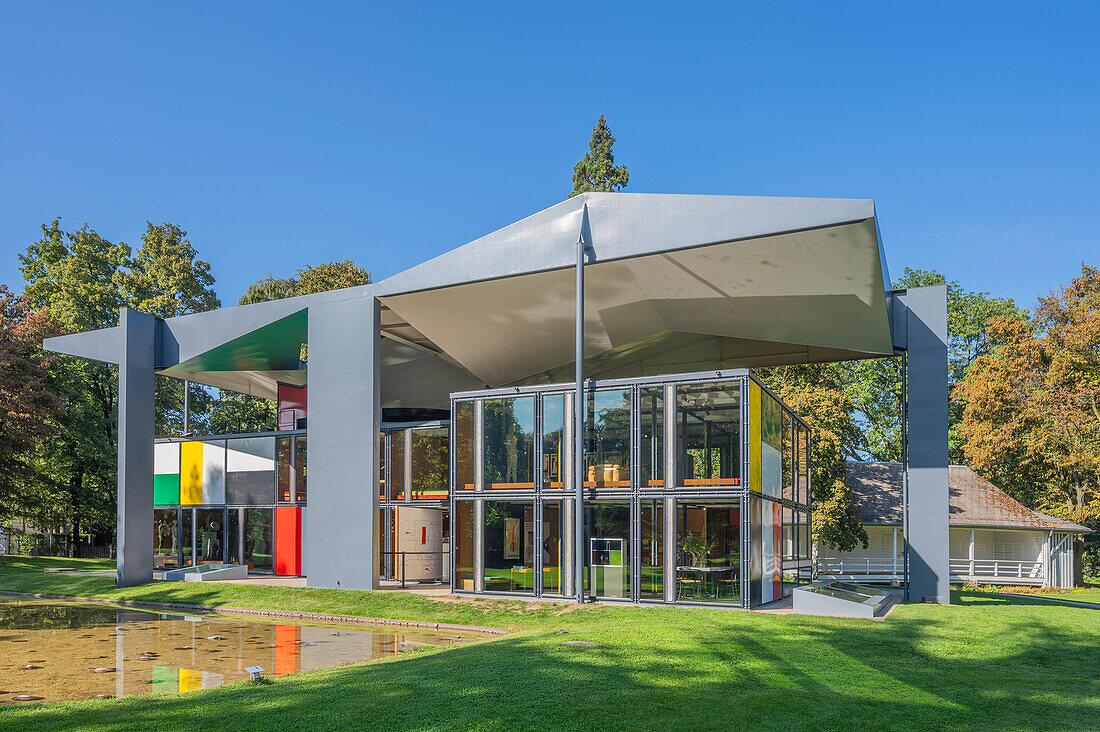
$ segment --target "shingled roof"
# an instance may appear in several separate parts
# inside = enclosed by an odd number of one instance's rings
[[[949,466],[949,522],[951,526],[970,527],[1045,529],[1069,532],[1089,532],[1088,528],[1029,509],[966,466]],[[903,467],[901,463],[881,462],[849,462],[847,480],[864,523],[871,525],[902,525]]]

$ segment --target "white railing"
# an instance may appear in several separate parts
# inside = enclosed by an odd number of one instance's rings
[[[974,581],[1007,584],[1044,584],[1046,580],[1043,560],[1026,561],[949,559],[952,581]],[[818,575],[839,578],[868,581],[890,581],[903,579],[903,561],[899,559],[883,558],[848,559],[830,558],[818,559]]]
[[[1034,561],[984,560],[957,559],[950,559],[950,570],[953,578],[971,579],[1006,583],[1043,583],[1045,579],[1044,562],[1040,560]]]

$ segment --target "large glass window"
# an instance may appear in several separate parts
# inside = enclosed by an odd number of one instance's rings
[[[226,562],[230,564],[241,564],[240,554],[241,524],[243,520],[242,509],[238,508],[229,508],[226,512]]]
[[[178,513],[176,508],[169,509],[154,509],[153,541],[154,545],[154,567],[177,567],[180,543]],[[189,512],[190,508],[184,510]]]
[[[462,591],[473,591],[475,587],[474,556],[474,539],[475,529],[473,501],[455,501],[454,554],[455,580],[454,589]]]
[[[584,487],[630,487],[630,429],[631,391],[626,389],[586,391],[587,407],[584,441]]]
[[[491,592],[533,593],[534,589],[534,504],[530,502],[486,501],[484,505],[484,591]]]
[[[380,431],[379,436],[379,496],[381,501],[386,501],[386,481],[385,474],[388,457],[386,446],[386,434]]]
[[[404,430],[389,432],[390,445],[389,466],[389,491],[391,500],[404,500],[405,494],[405,444],[406,434]]]
[[[564,394],[550,394],[543,397],[542,453],[543,457],[543,488],[560,489],[567,485],[564,478],[565,464],[565,440],[566,398]]]
[[[225,513],[223,509],[195,509],[197,530],[196,545],[196,564],[225,562]]]
[[[800,426],[797,430],[797,453],[798,475],[796,498],[796,502],[805,505],[810,504],[809,453],[809,430]]]
[[[606,598],[631,598],[630,575],[631,568],[630,545],[630,502],[625,500],[594,500],[585,503],[586,555],[585,592],[589,595]]]
[[[270,504],[274,502],[273,493],[275,485],[276,459],[276,437],[259,437],[254,438],[231,439],[227,441],[226,466],[226,503],[234,505],[243,505]]]
[[[504,399],[491,399],[484,402],[484,479],[486,489],[534,489],[534,397],[517,397]]]
[[[244,551],[243,560],[251,571],[269,572],[273,571],[274,538],[273,510],[269,508],[245,508],[244,513],[245,519],[244,523],[243,540]]]
[[[295,501],[304,503],[307,499],[307,438],[303,435],[295,437]]]
[[[278,437],[277,442],[276,458],[277,462],[277,481],[278,501],[283,502],[289,502],[293,500],[292,493],[293,482],[292,437]]]
[[[569,543],[573,534],[571,517],[565,507],[572,505],[572,501],[548,500],[543,502],[543,543],[542,552],[543,574],[543,594],[564,595],[564,580],[571,568],[567,566],[566,559],[571,552]]]
[[[708,501],[702,502],[678,500],[676,512],[676,599],[687,601],[719,602],[740,604],[740,501]]]
[[[639,554],[640,572],[639,598],[643,600],[664,600],[664,518],[663,501],[659,499],[643,499],[640,503],[640,550]]]
[[[179,538],[181,550],[182,566],[192,566],[194,563],[194,556],[193,552],[194,546],[193,537],[194,509],[188,508],[182,508],[180,515],[180,519]]]
[[[475,469],[476,437],[475,414],[477,403],[473,401],[464,401],[455,403],[454,424],[455,456],[455,482],[456,490],[473,490],[475,486]]]
[[[663,386],[640,389],[639,419],[640,437],[639,466],[641,487],[664,487],[664,481],[664,391]]]
[[[677,441],[680,485],[687,487],[696,486],[739,486],[741,457],[740,450],[740,382],[677,386]]]
[[[446,499],[448,495],[448,480],[449,462],[448,457],[449,437],[447,428],[432,428],[411,430],[411,490],[413,499]]]

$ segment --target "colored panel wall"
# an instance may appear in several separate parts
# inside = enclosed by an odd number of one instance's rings
[[[177,474],[170,475],[160,474],[154,474],[154,495],[153,499],[154,505],[176,505],[180,503],[180,476]]]
[[[180,443],[156,443],[154,447],[154,505],[175,505],[179,503],[180,483]]]
[[[204,441],[202,445],[203,473],[201,496],[202,494],[202,504],[209,505],[225,504],[225,468],[226,454],[225,441]]]
[[[277,391],[277,430],[284,430],[297,429],[300,420],[305,419],[307,415],[307,387],[298,387],[287,384],[278,384]]]
[[[296,506],[280,506],[275,509],[276,536],[275,571],[277,575],[298,575],[302,574],[301,565],[301,508]]]
[[[202,503],[203,465],[203,443],[198,441],[180,443],[180,503],[184,505],[197,505]]]

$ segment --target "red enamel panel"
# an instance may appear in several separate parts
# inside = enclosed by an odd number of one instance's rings
[[[277,428],[281,430],[296,429],[297,421],[307,416],[307,387],[299,387],[292,385],[279,383],[277,387]]]
[[[277,575],[301,575],[301,508],[296,506],[280,506],[275,509],[276,546],[275,557],[275,571]]]

